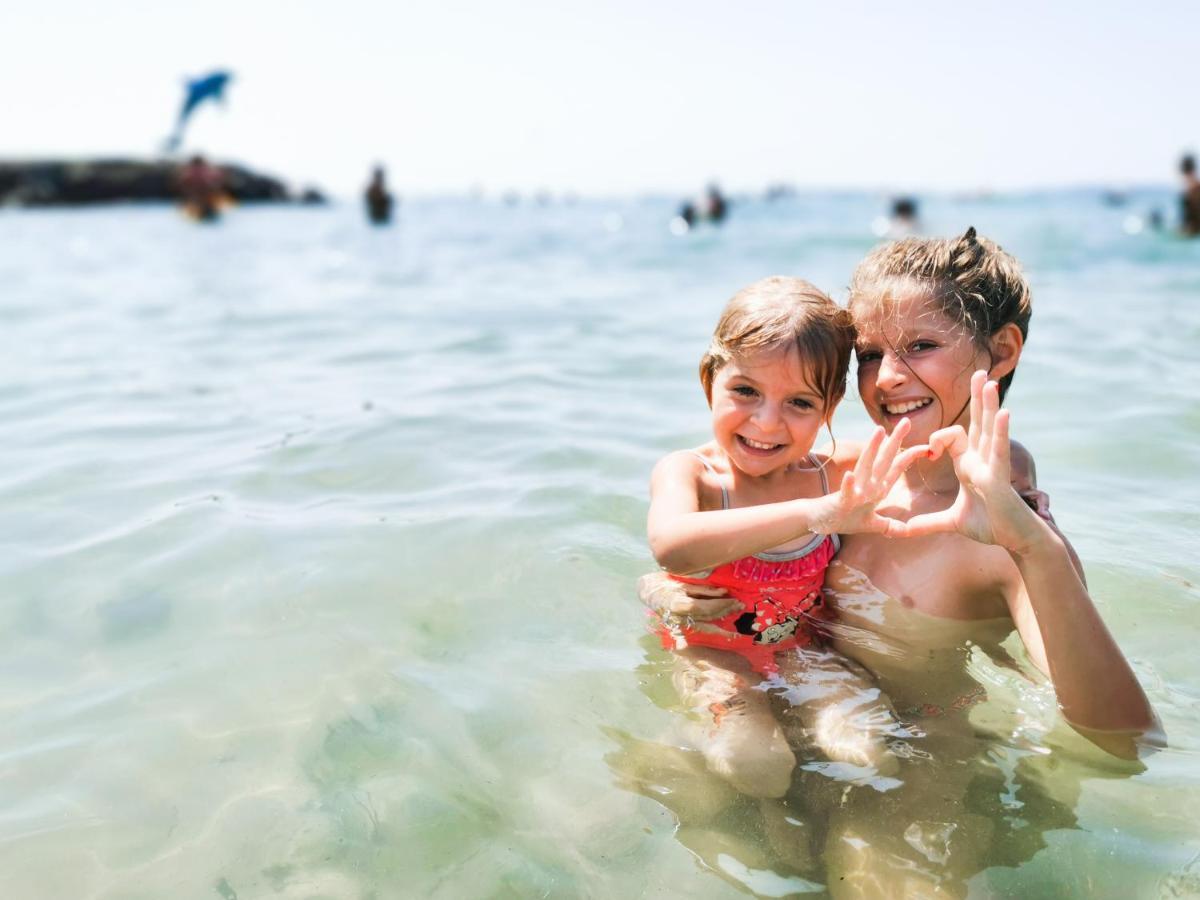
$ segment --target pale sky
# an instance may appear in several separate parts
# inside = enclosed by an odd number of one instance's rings
[[[735,190],[781,180],[812,187],[877,187],[898,190],[1013,188],[1075,184],[1172,183],[1180,151],[1200,148],[1200,108],[1195,95],[1200,56],[1200,2],[944,2],[853,2],[666,0],[455,0],[423,3],[329,0],[325,2],[45,0],[0,12],[0,156],[152,155],[170,131],[182,97],[182,78],[226,67],[237,73],[225,105],[199,108],[187,132],[185,150],[240,161],[299,185],[310,181],[341,195],[359,190],[373,161],[382,161],[401,192],[530,189],[592,193],[692,191],[714,177]]]

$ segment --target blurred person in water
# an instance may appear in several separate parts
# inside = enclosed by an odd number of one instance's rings
[[[815,841],[823,851],[824,876],[834,896],[886,896],[925,891],[954,896],[965,891],[965,879],[997,859],[992,846],[1005,817],[970,801],[982,767],[967,764],[980,751],[970,713],[988,697],[988,687],[975,678],[972,658],[977,651],[1016,667],[1002,643],[1016,630],[1031,663],[1050,680],[1065,722],[1094,745],[1119,758],[1134,759],[1145,739],[1161,739],[1155,714],[1124,656],[1104,625],[1089,595],[1080,562],[1052,519],[1030,454],[1009,438],[1009,413],[999,408],[1023,351],[1031,314],[1030,289],[1015,259],[971,229],[955,240],[911,238],[884,245],[860,263],[851,281],[850,310],[855,320],[859,394],[871,418],[894,436],[904,424],[903,445],[930,445],[925,457],[909,466],[878,505],[878,513],[898,523],[883,533],[846,534],[824,582],[831,620],[826,627],[834,647],[869,670],[914,735],[892,748],[904,761],[895,790],[846,792],[846,784],[803,771],[787,798],[819,821],[819,828],[797,829],[796,841]],[[685,608],[696,621],[722,610],[720,597],[649,575],[641,585],[643,599],[657,609]],[[834,473],[844,472],[859,448],[843,444],[830,449]]]
[[[675,220],[682,233],[694,227],[699,222],[710,222],[721,225],[728,213],[729,203],[717,184],[713,183],[706,188],[705,194],[695,200],[687,200],[681,206]]]
[[[894,199],[892,204],[889,236],[895,239],[912,236],[919,232],[918,206],[915,198],[906,196]]]
[[[195,155],[177,172],[176,181],[184,212],[191,217],[199,221],[213,221],[219,216],[220,211],[231,201],[225,191],[225,181],[223,172],[217,167],[209,164],[202,155]]]
[[[365,205],[369,221],[373,224],[388,224],[392,218],[393,198],[386,185],[386,174],[383,166],[379,165],[373,169],[372,176],[364,195]]]
[[[1189,237],[1200,236],[1200,179],[1197,178],[1195,157],[1191,154],[1187,154],[1180,161],[1180,172],[1183,182],[1183,191],[1180,198],[1180,230],[1183,235]]]

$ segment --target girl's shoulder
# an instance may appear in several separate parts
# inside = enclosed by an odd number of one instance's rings
[[[681,469],[689,471],[714,471],[720,473],[728,471],[728,461],[715,442],[709,442],[694,448],[677,450],[669,452],[658,461],[655,468]]]
[[[661,458],[655,466],[652,475],[652,482],[658,482],[664,479],[676,481],[682,480],[696,482],[707,481],[728,474],[728,462],[713,441],[695,448],[672,451]]]
[[[710,507],[715,500],[716,508],[721,507],[722,479],[729,473],[727,460],[713,442],[696,448],[674,451],[662,457],[656,465],[651,476],[651,496],[672,495],[682,498],[684,492],[689,493],[694,492],[701,509]]]

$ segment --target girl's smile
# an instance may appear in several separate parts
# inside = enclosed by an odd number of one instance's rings
[[[755,441],[741,434],[734,435],[744,449],[752,455],[759,455],[768,456],[784,448],[785,444],[781,443],[773,444]]]
[[[802,364],[794,346],[732,360],[722,367],[714,378],[712,394],[713,432],[718,444],[736,467],[746,474],[754,476],[767,475],[803,458],[810,452],[825,417],[820,395],[813,387],[807,367]]]

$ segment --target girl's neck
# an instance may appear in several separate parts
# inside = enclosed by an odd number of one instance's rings
[[[956,494],[959,487],[959,481],[955,473],[952,459],[947,452],[936,460],[920,460],[912,464],[901,477],[911,493],[934,494]]]
[[[740,469],[729,459],[730,485],[734,492],[742,491],[757,494],[779,491],[786,491],[798,472],[807,469],[809,464],[807,460],[798,464],[785,465],[761,475],[752,475]]]

